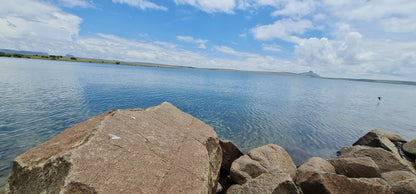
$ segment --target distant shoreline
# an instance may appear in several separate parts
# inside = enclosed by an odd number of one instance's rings
[[[364,79],[342,78],[336,78],[322,77],[312,72],[313,71],[302,73],[280,72],[252,71],[248,71],[231,69],[209,68],[204,68],[184,66],[167,65],[161,64],[150,63],[130,62],[126,62],[114,60],[93,59],[85,58],[80,58],[72,56],[41,55],[35,54],[34,55],[28,54],[21,54],[16,51],[18,53],[8,53],[0,52],[0,57],[21,58],[33,59],[54,60],[63,61],[78,62],[91,63],[104,64],[127,65],[131,66],[154,67],[160,68],[181,69],[204,70],[212,71],[235,72],[247,73],[269,75],[290,76],[299,77],[318,78],[325,79],[337,80],[356,81],[378,83],[398,84],[407,85],[416,85],[416,82],[412,81],[386,80]]]

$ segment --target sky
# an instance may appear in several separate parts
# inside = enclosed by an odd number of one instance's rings
[[[416,81],[416,0],[410,0],[181,0],[0,0],[0,48],[33,51],[40,51],[55,55],[73,55],[79,57],[94,58],[132,62],[145,62],[206,68],[222,68],[254,71],[299,72],[313,71],[324,77],[334,77],[384,79]]]

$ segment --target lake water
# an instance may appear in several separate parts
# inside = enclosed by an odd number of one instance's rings
[[[5,184],[13,159],[29,149],[42,143],[65,129],[108,110],[134,108],[147,108],[167,101],[212,126],[220,138],[231,140],[245,152],[259,146],[271,143],[277,144],[287,149],[298,165],[310,156],[334,157],[337,150],[344,146],[349,146],[369,130],[376,128],[388,132],[398,134],[408,140],[416,138],[416,86],[399,85],[323,79],[227,72],[156,68],[87,63],[79,63],[43,60],[0,58],[0,185]],[[384,97],[379,103],[378,96]]]

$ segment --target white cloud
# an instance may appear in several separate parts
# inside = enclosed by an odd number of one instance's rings
[[[259,26],[256,27],[251,29],[251,31],[256,39],[261,40],[272,40],[277,38],[291,42],[299,42],[300,38],[295,35],[301,35],[308,29],[314,28],[313,27],[312,22],[308,20],[302,20],[294,21],[290,19],[283,19],[281,20],[277,20],[275,23],[267,25]]]
[[[330,9],[333,15],[343,18],[351,20],[371,21],[393,16],[399,16],[406,17],[415,15],[414,10],[416,10],[416,1],[410,0],[400,0],[396,1],[384,0],[373,0],[365,1],[367,0],[347,1],[338,1],[326,0],[324,5],[329,6],[328,9]]]
[[[130,61],[149,62],[176,65],[211,68],[225,68],[245,70],[276,71],[294,71],[300,68],[290,62],[269,56],[264,56],[236,51],[230,48],[222,47],[218,49],[233,55],[239,55],[238,59],[221,58],[212,56],[208,53],[198,53],[178,48],[175,44],[159,41],[133,40],[123,38],[109,34],[98,34],[93,37],[82,37],[78,35],[79,25],[82,20],[77,16],[66,13],[59,8],[48,3],[35,1],[23,0],[18,3],[13,0],[2,2],[7,8],[0,6],[0,44],[2,48],[37,51],[48,52],[49,54],[60,55],[72,54],[79,57],[98,58],[113,60]],[[187,36],[177,36],[178,40],[198,44],[201,48],[208,41],[203,39],[197,39]],[[27,7],[19,6],[23,2]]]
[[[71,8],[76,7],[83,7],[81,8],[93,7],[92,3],[91,1],[81,0],[59,0],[59,3],[64,6],[67,7]]]
[[[388,32],[401,33],[406,33],[411,32],[415,34],[416,34],[416,18],[407,18],[389,17],[391,18],[385,19],[380,21],[381,28]]]
[[[313,12],[315,8],[315,3],[311,0],[297,1],[291,0],[293,1],[288,1],[283,5],[283,9],[279,9],[273,12],[272,15],[273,16],[292,16],[301,17],[309,14]]]
[[[238,0],[224,7],[218,7],[222,2],[215,2],[211,5],[202,1],[174,1],[178,4],[185,4],[193,6],[210,13],[222,12],[227,13],[233,13],[235,9],[255,9],[261,6],[270,6],[277,10],[275,14],[282,18],[271,24],[253,27],[250,31],[265,51],[288,52],[286,47],[261,42],[277,39],[295,43],[293,61],[283,60],[276,57],[239,51],[227,46],[214,46],[211,54],[209,51],[192,52],[172,43],[152,40],[148,35],[143,35],[137,40],[128,39],[108,34],[99,34],[87,38],[78,35],[81,18],[75,15],[67,13],[45,1],[22,0],[18,1],[10,0],[3,0],[0,9],[0,44],[2,48],[25,50],[41,51],[59,55],[72,54],[76,56],[131,61],[138,61],[211,68],[224,68],[246,70],[299,72],[312,70],[324,76],[366,78],[415,80],[416,70],[416,13],[413,1],[400,0],[398,4],[387,0],[369,1],[314,1],[313,5],[305,5],[304,14],[292,10],[290,1],[284,0],[264,0],[254,1],[248,0],[242,5],[243,0]],[[166,9],[148,1],[138,1],[116,0],[143,9]],[[208,40],[195,38],[190,36],[176,36],[177,40],[183,43],[190,43],[205,49]],[[307,34],[307,32],[317,33],[316,37]],[[73,5],[83,1],[76,0]]]
[[[278,46],[274,45],[262,44],[262,49],[266,51],[281,52],[281,48]]]
[[[166,48],[172,49],[177,47],[177,45],[171,43],[159,41],[154,41],[154,44],[157,44],[162,46]]]
[[[401,33],[412,33],[413,38],[416,33],[416,11],[416,1],[410,0],[388,1],[390,0],[374,0],[366,1],[362,0],[358,1],[337,1],[325,0],[322,6],[326,9],[326,11],[339,21],[349,24],[356,27],[364,33],[364,31],[368,31],[369,35],[386,36],[395,37],[390,34],[385,34],[386,32]]]
[[[167,7],[161,6],[158,5],[152,2],[145,0],[112,0],[113,3],[127,4],[134,7],[137,7],[143,10],[149,9],[153,9],[167,11],[168,9]]]
[[[180,41],[191,43],[193,43],[198,44],[198,48],[202,49],[206,49],[206,45],[204,44],[209,40],[201,39],[196,39],[190,36],[176,36],[176,38]]]
[[[416,72],[416,53],[413,51],[416,50],[416,42],[397,42],[374,40],[366,40],[358,32],[351,32],[347,34],[343,40],[329,40],[326,38],[311,38],[302,40],[295,48],[295,54],[299,65],[311,67],[316,71],[326,76],[339,77],[344,77],[384,79],[403,79],[412,80]]]
[[[30,43],[34,41],[41,40],[46,42],[49,41],[60,40],[71,41],[74,37],[78,36],[79,28],[79,24],[81,23],[82,19],[74,15],[66,13],[59,8],[46,3],[28,0],[15,1],[13,0],[5,0],[0,7],[0,33],[0,41],[3,42],[2,46],[5,47],[13,45],[20,47],[30,47]],[[21,41],[27,43],[16,44]],[[23,3],[26,6],[22,6]]]
[[[214,49],[219,51],[223,53],[225,53],[231,55],[243,57],[259,57],[259,55],[245,52],[235,51],[233,48],[225,46],[215,46]]]
[[[232,14],[230,13],[234,13],[234,8],[236,7],[236,3],[235,0],[174,0],[177,5],[183,5],[187,4],[197,8],[208,13],[222,12]]]
[[[222,68],[246,70],[267,71],[300,71],[304,70],[303,67],[297,66],[289,61],[283,60],[269,56],[263,56],[255,54],[236,51],[231,48],[223,46],[219,46],[215,47],[218,51],[241,57],[238,59],[220,58],[216,57],[210,57],[186,50],[175,48],[166,48],[160,41],[156,44],[152,42],[138,42],[133,40],[121,38],[113,35],[105,34],[99,34],[100,37],[84,39],[77,41],[78,46],[80,50],[74,50],[76,56],[89,57],[100,57],[105,56],[109,59],[128,61],[135,61],[159,63],[165,64],[209,68]]]
[[[188,42],[192,42],[193,43],[194,42],[194,38],[189,36],[177,36],[177,39],[181,41]]]

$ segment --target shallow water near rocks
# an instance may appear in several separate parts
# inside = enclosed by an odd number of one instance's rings
[[[231,140],[245,152],[253,148],[272,143],[282,146],[290,153],[298,165],[311,156],[334,157],[341,147],[350,145],[371,129],[377,128],[383,131],[398,134],[408,140],[416,138],[416,86],[336,80],[214,71],[171,69],[116,65],[39,60],[4,58],[0,58],[0,186],[5,184],[14,158],[27,150],[44,142],[65,129],[108,110],[134,108],[147,108],[167,101],[213,127],[220,138]],[[381,101],[377,100],[378,95],[383,97]]]

